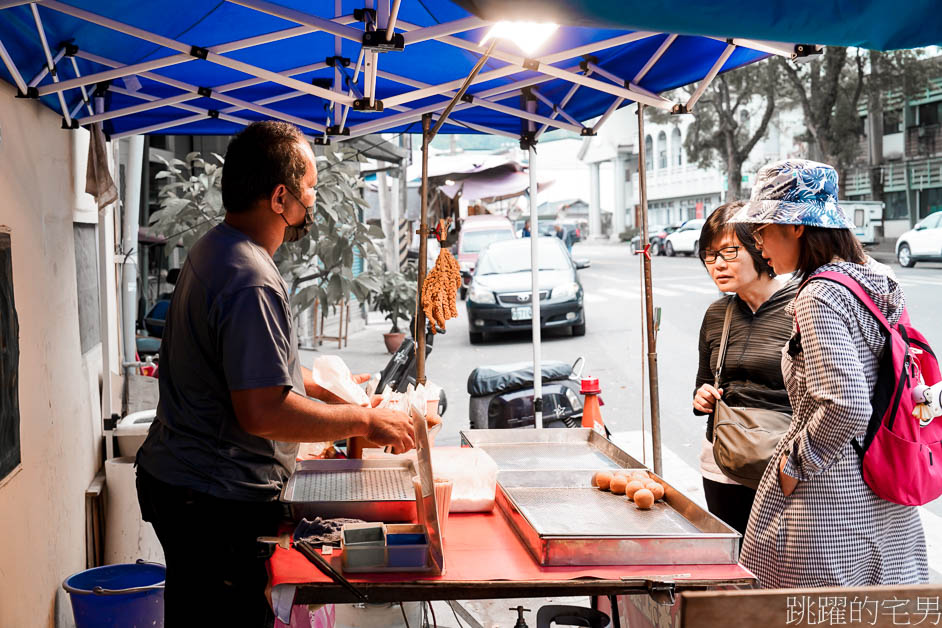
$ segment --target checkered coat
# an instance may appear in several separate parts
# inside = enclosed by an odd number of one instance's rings
[[[851,445],[852,438],[862,442],[871,414],[871,400],[885,343],[878,324],[849,290],[830,281],[810,282],[788,308],[794,311],[800,335],[782,349],[782,370],[794,414],[791,428],[779,445],[761,481],[749,521],[741,553],[741,562],[757,575],[762,588],[883,585],[928,582],[928,568],[924,535],[917,508],[898,505],[878,498],[863,481],[860,459]],[[818,269],[844,272],[860,282],[892,323],[900,318],[905,297],[888,268],[871,260],[864,266],[843,262],[828,264]],[[782,456],[788,456],[785,473],[800,480],[794,493],[786,499],[779,485],[778,470]]]

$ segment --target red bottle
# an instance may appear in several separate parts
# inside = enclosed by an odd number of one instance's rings
[[[594,429],[604,436],[605,432],[604,424],[600,412],[600,406],[603,405],[600,398],[600,388],[598,379],[589,377],[581,380],[581,392],[585,397],[583,409],[582,426]]]

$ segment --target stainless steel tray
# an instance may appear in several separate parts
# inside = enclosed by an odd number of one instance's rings
[[[623,495],[617,495],[591,487],[592,471],[572,470],[551,470],[529,471],[505,470],[498,473],[497,503],[523,542],[541,565],[664,565],[687,564],[731,564],[737,562],[740,534],[653,474],[665,487],[665,497],[650,510],[639,510]]]
[[[641,469],[645,466],[590,428],[561,429],[502,429],[461,431],[464,444],[481,448],[489,454],[501,470],[568,469],[596,470],[626,468]]]
[[[300,462],[282,490],[281,500],[290,506],[291,516],[295,519],[321,517],[329,518],[342,517],[387,522],[414,521],[416,516],[415,496],[412,479],[416,473],[411,460],[368,459],[364,460],[309,460]]]

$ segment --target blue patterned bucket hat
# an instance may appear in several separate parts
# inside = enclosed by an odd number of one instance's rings
[[[730,221],[743,223],[801,225],[839,229],[844,228],[853,229],[854,225],[838,204],[838,175],[834,168],[826,164],[805,160],[790,159],[770,164],[760,169],[749,200],[734,216]]]

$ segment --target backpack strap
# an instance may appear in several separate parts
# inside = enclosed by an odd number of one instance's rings
[[[865,307],[867,307],[876,320],[887,330],[891,330],[893,326],[889,322],[883,313],[876,305],[858,281],[847,275],[836,271],[824,271],[813,275],[806,280],[799,289],[799,293],[810,281],[817,280],[825,280],[840,284],[850,290]],[[904,314],[908,321],[908,315]],[[796,315],[796,327],[797,325],[797,313]]]
[[[714,382],[714,388],[719,389],[721,374],[724,366],[733,309],[735,305],[735,297],[730,297],[727,303],[725,313],[724,324],[721,336],[721,342],[718,354],[717,362],[714,373],[715,377]]]

